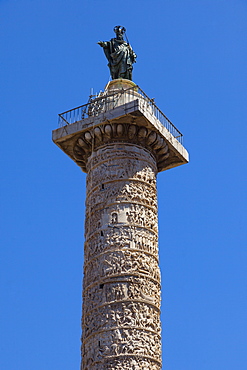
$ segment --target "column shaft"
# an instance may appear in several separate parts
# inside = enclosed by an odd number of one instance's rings
[[[160,303],[160,273],[158,263],[157,197],[156,186],[157,163],[151,152],[138,145],[129,143],[115,142],[103,146],[93,150],[87,162],[87,187],[85,233],[83,293],[82,340],[82,370],[128,370],[132,369],[161,370]]]

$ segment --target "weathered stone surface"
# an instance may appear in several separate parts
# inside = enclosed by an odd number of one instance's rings
[[[158,262],[157,206],[156,183],[157,165],[153,154],[140,146],[135,144],[116,142],[95,149],[87,161],[87,187],[85,237],[85,256],[83,290],[83,311],[82,326],[83,330],[82,343],[82,369],[160,369],[161,365],[160,284],[160,274]]]

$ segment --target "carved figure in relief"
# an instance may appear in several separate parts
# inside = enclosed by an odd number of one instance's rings
[[[121,362],[118,360],[114,360],[110,363],[107,363],[107,370],[160,370],[160,365],[159,365],[155,362],[149,359],[145,359],[137,357],[130,358],[126,356],[126,358],[121,358]],[[103,370],[103,368],[97,368],[97,370]],[[138,368],[132,367],[134,366],[139,366]]]
[[[99,351],[100,351],[102,356],[105,356],[110,355],[110,351],[111,352],[109,347],[106,345],[104,345],[104,347],[99,349]]]
[[[84,322],[84,336],[86,337],[92,333],[105,328],[117,327],[136,326],[146,328],[149,330],[153,330],[158,333],[160,332],[159,311],[155,310],[152,306],[142,303],[134,304],[136,303],[122,303],[119,305],[115,304],[111,306],[106,306],[96,310],[89,312],[86,316]],[[99,322],[98,317],[102,317]]]
[[[95,188],[95,186],[99,185],[101,186],[102,183],[106,181],[111,181],[115,179],[119,179],[124,178],[126,179],[131,178],[144,181],[148,184],[155,187],[156,185],[156,181],[154,172],[148,167],[144,168],[145,169],[134,173],[130,171],[131,170],[127,167],[125,169],[121,169],[121,174],[118,174],[118,170],[117,172],[116,169],[111,173],[106,173],[101,169],[95,169],[92,174],[89,175],[90,179],[88,180],[87,189],[90,190]],[[100,196],[104,195],[105,191],[104,191],[100,188]],[[127,163],[124,165],[129,167],[129,163]]]
[[[141,369],[136,360],[135,359],[131,359],[131,364],[130,362],[131,369],[136,370],[141,370]]]
[[[139,299],[157,305],[158,309],[160,305],[160,288],[159,284],[153,282],[148,279],[142,278],[135,278],[136,282],[122,283],[118,285],[123,285],[122,289],[119,287],[115,287],[119,284],[113,283],[104,284],[103,291],[97,286],[90,288],[84,288],[84,303],[87,302],[83,309],[85,315],[93,309],[99,305],[108,302],[108,303],[116,301],[131,299],[132,300]],[[115,292],[116,288],[118,293]]]
[[[158,264],[156,259],[144,253],[136,252],[132,252],[129,250],[119,250],[114,252],[100,255],[100,258],[95,259],[87,264],[84,268],[85,272],[87,276],[85,279],[85,284],[96,281],[100,277],[108,276],[122,273],[126,272],[131,273],[138,272],[142,274],[147,274],[159,280],[160,276]]]
[[[91,166],[93,167],[98,165],[100,166],[104,166],[104,164],[101,164],[102,161],[108,160],[108,168],[104,169],[108,171],[111,160],[114,165],[124,164],[120,167],[128,169],[129,176],[127,177],[132,177],[134,173],[143,169],[147,165],[147,161],[150,163],[151,157],[142,149],[140,154],[129,151],[109,151],[106,153],[100,153],[100,150],[98,150],[97,155],[88,161],[89,172]],[[153,170],[156,174],[157,171],[155,162],[153,159]],[[126,167],[127,164],[131,167]],[[148,165],[150,168],[150,164]],[[89,174],[90,177],[90,171]],[[115,174],[116,177],[116,171]]]
[[[122,326],[135,326],[136,324],[136,322],[133,316],[132,317],[132,313],[130,309],[125,305],[123,307],[123,314],[122,323],[121,321]]]
[[[118,355],[118,345],[116,343],[112,343],[111,346],[111,355]]]
[[[111,322],[111,326],[116,325],[116,326],[120,326],[121,322],[121,320],[120,311],[118,310],[111,310],[110,313]]]
[[[118,223],[118,215],[115,211],[113,214],[112,212],[111,219],[111,223],[114,224]]]

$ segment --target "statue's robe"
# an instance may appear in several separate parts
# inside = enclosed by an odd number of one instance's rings
[[[104,44],[104,51],[109,63],[108,64],[111,74],[112,79],[123,78],[132,79],[132,69],[133,69],[132,65],[135,61],[136,56],[133,50],[129,44],[123,40],[119,40],[114,38]]]

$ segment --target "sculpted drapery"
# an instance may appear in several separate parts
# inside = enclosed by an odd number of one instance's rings
[[[110,41],[102,42],[104,41],[97,42],[104,50],[104,52],[108,61],[108,67],[109,67],[112,79],[116,79],[121,78],[132,80],[132,76],[133,64],[136,60],[136,55],[129,43],[124,40],[123,36],[126,31],[124,27],[120,26],[116,26],[113,31],[116,33],[116,37],[111,39]]]

